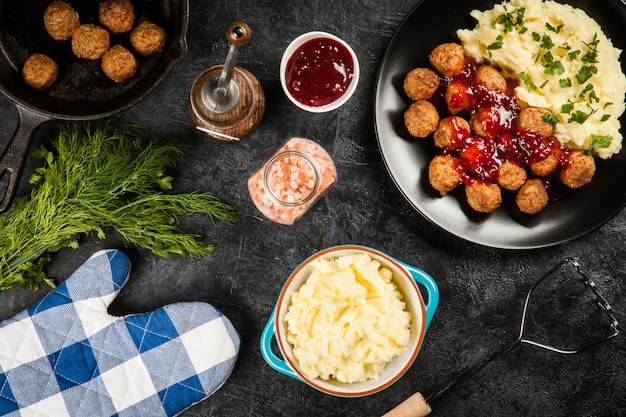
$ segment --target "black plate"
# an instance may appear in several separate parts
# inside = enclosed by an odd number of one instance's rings
[[[597,159],[597,169],[592,183],[569,193],[558,201],[551,201],[545,209],[533,216],[523,215],[515,207],[513,194],[503,196],[503,203],[497,211],[487,215],[475,212],[466,203],[462,187],[441,198],[428,184],[427,168],[430,161],[438,152],[432,143],[432,137],[422,140],[411,138],[404,126],[403,114],[410,104],[403,91],[402,84],[407,71],[419,66],[428,66],[428,54],[438,44],[446,42],[459,42],[455,30],[462,28],[473,28],[476,22],[469,14],[472,9],[489,10],[496,2],[488,0],[469,1],[465,0],[425,0],[418,3],[402,23],[390,41],[379,70],[375,96],[375,125],[379,146],[389,173],[402,193],[415,209],[437,226],[461,238],[481,245],[505,249],[531,249],[557,245],[582,236],[596,229],[617,214],[626,204],[626,183],[624,176],[626,165],[626,150],[608,160]],[[626,39],[623,35],[623,28],[626,23],[626,6],[619,0],[573,0],[568,3],[583,10],[598,22],[617,48],[626,51]],[[622,71],[626,72],[625,57],[621,56]],[[626,118],[623,114],[620,120],[624,127]]]

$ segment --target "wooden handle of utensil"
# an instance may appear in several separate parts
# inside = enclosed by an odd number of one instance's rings
[[[424,417],[431,413],[431,409],[422,394],[418,392],[412,395],[393,409],[382,416],[383,417]]]
[[[251,36],[251,31],[248,25],[241,21],[237,21],[230,24],[226,32],[226,37],[229,43],[238,47],[244,46],[250,40]]]

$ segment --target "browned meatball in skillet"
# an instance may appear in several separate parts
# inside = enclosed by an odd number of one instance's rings
[[[503,188],[507,190],[513,191],[517,190],[526,182],[527,178],[527,174],[526,170],[522,167],[509,161],[505,161],[499,168],[498,173],[498,185]]]
[[[429,182],[434,189],[440,192],[441,196],[445,196],[449,192],[453,190],[460,182],[460,175],[458,170],[459,166],[459,162],[457,158],[447,155],[437,155],[431,161],[428,168]]]
[[[67,40],[71,38],[75,30],[80,24],[79,17],[75,11],[69,3],[59,0],[55,0],[48,5],[44,12],[43,18],[46,30],[51,37],[56,40]]]
[[[22,75],[25,82],[32,88],[39,90],[43,90],[50,87],[55,82],[58,75],[58,65],[54,60],[46,55],[39,53],[35,53],[26,60],[22,69]]]
[[[464,139],[468,137],[470,133],[470,127],[468,122],[463,118],[456,116],[449,116],[439,121],[438,125],[433,136],[435,145],[442,149],[456,149],[462,144]]]
[[[454,43],[445,43],[439,45],[433,49],[429,55],[429,60],[432,66],[443,75],[448,77],[452,77],[461,73],[465,62],[465,57],[463,48],[461,45]]]
[[[411,104],[404,114],[405,125],[412,136],[420,138],[423,138],[427,136],[435,130],[439,121],[439,115],[434,105],[426,100],[421,100]]]
[[[100,59],[109,48],[110,44],[109,32],[101,27],[93,24],[81,24],[75,31],[71,41],[73,53],[79,58],[94,60]]]
[[[129,0],[106,0],[100,4],[98,17],[101,25],[108,29],[113,33],[123,33],[132,29],[135,18],[134,8]]]
[[[403,87],[405,92],[409,98],[415,101],[432,98],[439,87],[440,83],[440,78],[434,71],[428,68],[415,68],[408,73],[403,82]]]
[[[595,173],[595,161],[593,157],[589,155],[584,151],[579,150],[571,152],[568,156],[566,164],[559,172],[559,179],[567,186],[571,188],[579,188],[589,183],[592,179]]]
[[[508,88],[506,80],[504,76],[495,68],[489,65],[480,65],[477,69],[475,73],[475,81],[480,84],[484,85],[487,89],[504,93],[506,92]]]
[[[535,214],[542,210],[548,203],[549,197],[543,181],[538,178],[534,178],[527,181],[520,189],[516,197],[516,203],[521,212],[528,214]]]
[[[145,56],[160,52],[163,50],[167,40],[167,35],[164,29],[152,22],[148,21],[143,21],[132,30],[130,37],[131,44],[136,51]]]
[[[500,187],[496,184],[477,182],[465,187],[467,201],[471,208],[479,212],[486,213],[490,213],[496,210],[500,205],[502,201],[501,191]]]
[[[137,61],[132,53],[121,45],[115,45],[105,53],[102,58],[101,67],[106,76],[116,82],[121,82],[129,78],[134,75],[137,69]]]
[[[552,124],[544,119],[544,115],[550,112],[546,110],[538,108],[531,107],[521,110],[521,111],[516,120],[516,127],[518,131],[524,132],[528,131],[537,133],[544,137],[548,137],[553,136],[554,128]]]

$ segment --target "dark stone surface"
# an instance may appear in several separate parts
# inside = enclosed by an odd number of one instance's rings
[[[153,94],[121,116],[148,126],[146,136],[184,140],[194,147],[175,170],[175,191],[207,190],[237,208],[242,218],[235,226],[215,224],[200,216],[184,219],[182,229],[201,233],[220,247],[205,259],[163,258],[125,246],[112,232],[104,241],[88,235],[77,250],[64,249],[53,256],[48,272],[60,282],[99,248],[122,248],[134,262],[131,279],[111,308],[113,315],[141,312],[179,301],[204,300],[224,311],[243,337],[240,356],[232,377],[213,396],[184,412],[182,416],[379,416],[418,390],[427,395],[517,337],[524,297],[532,282],[552,265],[569,256],[579,257],[615,310],[618,320],[624,322],[626,211],[622,212],[599,229],[570,243],[533,251],[506,251],[476,246],[443,232],[416,213],[399,192],[386,171],[376,142],[373,120],[375,77],[388,41],[404,17],[417,2],[404,0],[218,1],[192,0],[187,55]],[[416,362],[401,380],[381,393],[358,399],[334,398],[269,369],[259,351],[259,337],[287,276],[305,257],[331,245],[353,243],[375,247],[430,273],[440,286],[441,301]],[[578,355],[561,355],[524,344],[432,403],[432,416],[622,416],[626,407],[626,350],[622,337]],[[208,66],[223,63],[227,49],[224,30],[234,20],[244,20],[254,32],[250,44],[241,49],[238,63],[259,78],[267,97],[266,115],[257,131],[237,144],[211,139],[194,128],[187,110],[188,91],[195,77]],[[330,152],[339,170],[339,182],[302,218],[292,227],[275,224],[261,216],[249,198],[246,185],[248,177],[269,154],[294,134],[316,139]],[[291,39],[309,30],[325,30],[341,36],[353,46],[361,62],[361,80],[355,96],[339,110],[319,115],[305,113],[292,106],[279,88],[278,67],[282,51]],[[0,319],[7,319],[40,298],[49,288],[32,293],[16,288],[0,294]],[[0,147],[4,147],[15,128],[17,116],[14,105],[5,96],[0,97]],[[540,333],[548,333],[557,345],[568,332],[566,325],[537,325]],[[56,122],[47,122],[37,134],[33,146],[45,143]],[[608,322],[600,315],[581,316],[597,328]],[[564,318],[552,312],[538,315],[549,323],[562,323]],[[30,157],[20,192],[29,190],[25,180],[36,165]],[[562,292],[556,289],[539,301],[558,300]]]

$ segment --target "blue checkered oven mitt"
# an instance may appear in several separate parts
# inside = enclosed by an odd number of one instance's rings
[[[207,397],[221,387],[231,373],[239,351],[240,339],[230,321],[212,306],[201,302],[179,303],[165,306],[149,313],[115,317],[108,314],[107,309],[129,277],[130,261],[126,255],[116,250],[97,252],[63,283],[37,303],[14,317],[0,323],[0,415],[5,416],[94,417],[99,416],[173,416]]]

